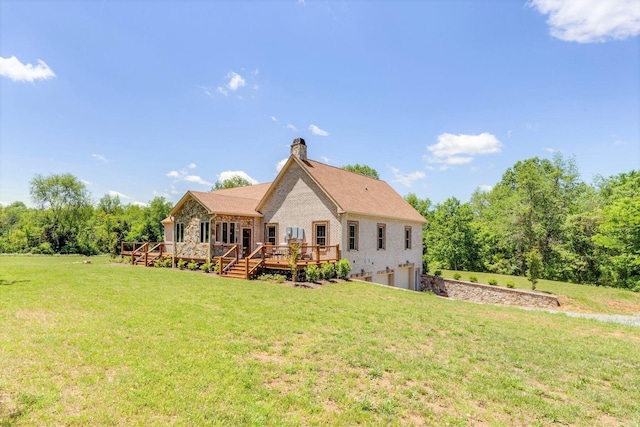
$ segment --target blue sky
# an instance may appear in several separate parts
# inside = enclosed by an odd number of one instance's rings
[[[584,180],[591,183],[596,174],[608,176],[640,168],[640,2],[632,0],[436,1],[168,1],[4,1],[0,2],[0,203],[5,205],[19,200],[30,204],[29,182],[36,174],[71,173],[85,182],[95,201],[106,194],[119,195],[124,203],[146,203],[158,195],[175,202],[189,189],[207,192],[215,181],[239,173],[257,182],[272,182],[295,137],[306,139],[310,158],[337,166],[359,163],[374,167],[402,196],[412,192],[437,204],[452,196],[466,202],[476,188],[491,188],[516,161],[535,156],[549,158],[556,152],[575,159]]]

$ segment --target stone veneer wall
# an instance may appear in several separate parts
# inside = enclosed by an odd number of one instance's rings
[[[422,275],[420,281],[420,291],[430,291],[438,295],[454,299],[485,303],[525,306],[540,308],[556,308],[560,305],[556,296],[529,291],[461,281],[426,275]]]
[[[209,221],[209,215],[205,208],[197,202],[193,200],[187,200],[174,218],[174,224],[181,223],[185,223],[184,238],[184,242],[176,243],[175,252],[175,259],[195,259],[206,260],[209,250],[209,243],[199,243],[200,235],[200,221]]]

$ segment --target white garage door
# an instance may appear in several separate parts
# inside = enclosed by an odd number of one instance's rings
[[[412,271],[411,273],[411,268],[407,267],[401,267],[396,270],[395,279],[395,286],[401,288],[406,289],[410,289],[411,279]]]

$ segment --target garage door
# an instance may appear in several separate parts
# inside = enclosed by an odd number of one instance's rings
[[[410,285],[412,280],[411,281],[412,272],[410,267],[401,267],[396,270],[395,279],[395,286],[400,288],[407,289],[411,289]]]

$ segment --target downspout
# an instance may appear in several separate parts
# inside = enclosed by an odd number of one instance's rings
[[[175,265],[175,260],[177,247],[176,236],[176,228],[175,217],[171,216],[170,218],[172,222],[173,233],[172,234],[172,269]]]

